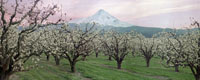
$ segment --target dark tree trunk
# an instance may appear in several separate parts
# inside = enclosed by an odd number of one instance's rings
[[[195,78],[195,80],[200,80],[200,66],[195,66],[192,64],[188,64]]]
[[[75,61],[71,61],[73,62],[70,62],[71,71],[72,73],[76,72],[75,66],[76,62]]]
[[[86,60],[86,56],[83,56],[82,60],[85,61]]]
[[[2,63],[2,66],[0,66],[0,80],[9,80],[10,75],[12,75],[13,71],[12,73],[13,67],[12,68],[13,62],[13,60],[12,62],[10,58],[6,59],[6,61],[3,65]]]
[[[48,60],[49,62],[50,55],[46,55],[47,62]]]
[[[135,51],[132,51],[132,56],[135,57]]]
[[[200,75],[195,75],[195,80],[200,80]]]
[[[56,65],[60,65],[60,59],[57,59],[56,61]]]
[[[60,59],[56,56],[54,56],[56,64],[56,65],[60,65]]]
[[[197,66],[196,71],[195,78],[196,80],[200,80],[200,66]]]
[[[152,58],[146,58],[146,67],[149,67],[150,65],[150,59]]]
[[[165,57],[163,56],[161,56],[161,57],[161,58],[163,62]]]
[[[1,72],[0,75],[0,80],[9,80],[10,74],[8,74]]]
[[[96,53],[96,59],[98,57],[98,53]]]
[[[112,58],[109,54],[109,56],[108,60],[110,60],[111,62]]]
[[[117,61],[117,69],[121,69],[121,63],[123,62]]]
[[[179,72],[179,66],[177,65],[173,66],[175,67],[175,72]]]
[[[167,60],[166,64],[168,65],[170,62],[170,60]]]

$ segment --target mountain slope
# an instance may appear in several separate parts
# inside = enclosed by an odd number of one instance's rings
[[[89,17],[85,18],[78,19],[70,21],[69,23],[74,23],[78,24],[85,23],[91,23],[95,22],[97,25],[106,26],[121,27],[127,27],[132,26],[132,25],[125,22],[123,22],[119,20],[113,16],[111,15],[107,12],[101,9],[102,10],[100,10],[93,15]]]
[[[146,37],[152,37],[154,34],[165,31],[166,32],[174,32],[174,29],[166,28],[162,28],[150,27],[136,26],[124,27],[120,27],[106,26],[95,25],[95,29],[102,30],[103,32],[105,31],[109,31],[111,30],[116,31],[121,33],[135,31],[142,34]],[[79,26],[80,28],[84,30],[86,27],[92,27],[93,24],[82,23],[78,25],[74,23],[70,23],[69,26],[72,27]],[[177,29],[176,32],[178,35],[183,34],[187,32],[187,30],[183,29]],[[193,31],[197,29],[192,29],[192,31]]]

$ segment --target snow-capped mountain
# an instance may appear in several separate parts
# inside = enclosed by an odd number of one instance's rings
[[[133,25],[125,22],[123,22],[119,20],[113,16],[111,15],[107,12],[102,9],[101,9],[93,15],[89,17],[85,18],[78,19],[70,21],[68,22],[70,23],[74,23],[78,24],[85,23],[93,23],[94,22],[99,25],[103,26],[107,26],[120,27],[129,27]]]

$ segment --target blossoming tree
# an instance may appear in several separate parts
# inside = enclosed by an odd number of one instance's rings
[[[14,0],[14,2],[7,2],[7,0],[0,0],[0,80],[8,80],[10,75],[11,75],[16,72],[24,71],[29,69],[31,68],[24,68],[24,65],[28,59],[29,60],[33,56],[37,56],[40,54],[38,41],[39,33],[40,32],[36,33],[36,32],[39,27],[44,27],[47,25],[53,24],[57,24],[60,20],[60,19],[54,23],[48,22],[48,18],[53,15],[57,12],[57,6],[54,5],[46,7],[41,7],[41,0],[30,0],[26,2],[28,3],[29,2],[33,4],[28,5],[24,5],[27,3],[22,0]],[[24,27],[23,29],[19,29],[19,25]]]

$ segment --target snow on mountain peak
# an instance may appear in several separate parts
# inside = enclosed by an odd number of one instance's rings
[[[107,12],[102,9],[100,9],[100,10],[96,12],[93,16],[113,16],[111,15]]]
[[[103,14],[109,14],[107,12],[102,9],[100,9],[96,14],[100,15]]]
[[[125,22],[122,22],[113,16],[111,15],[107,12],[102,9],[101,9],[98,11],[93,15],[89,17],[75,20],[70,21],[69,23],[75,23],[79,24],[82,23],[93,23],[94,22],[100,25],[105,26],[121,27],[127,27],[132,26],[132,25]]]

